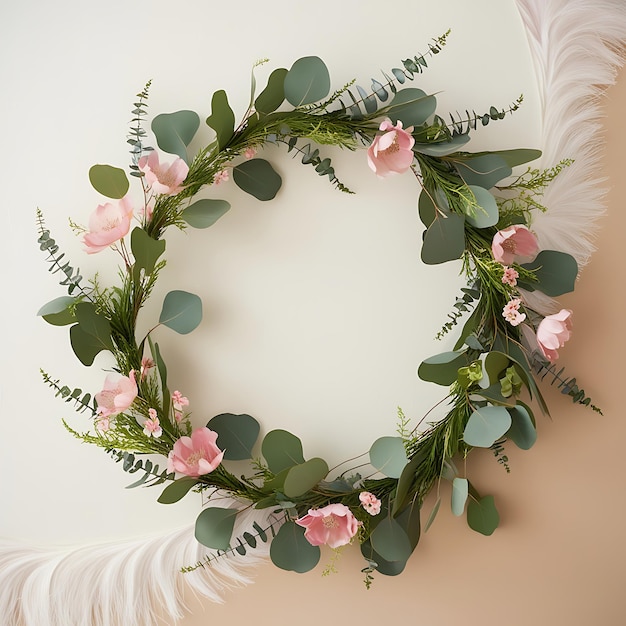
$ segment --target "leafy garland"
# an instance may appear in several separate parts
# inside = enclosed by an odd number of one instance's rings
[[[407,59],[366,90],[352,82],[330,94],[330,74],[319,57],[299,58],[290,69],[274,69],[259,96],[253,71],[250,104],[238,126],[224,90],[214,93],[207,122],[216,139],[188,160],[188,147],[201,125],[198,115],[190,110],[158,115],[151,124],[160,151],[179,157],[167,166],[147,143],[146,119],[149,82],[136,99],[128,140],[131,150],[130,174],[140,184],[144,209],[134,214],[125,170],[107,165],[94,165],[89,174],[94,189],[113,201],[98,206],[87,229],[71,224],[81,235],[90,255],[110,247],[122,256],[118,286],[104,287],[95,279],[87,281],[67,262],[38,212],[39,244],[68,293],[43,306],[38,314],[53,325],[70,325],[70,343],[78,359],[88,367],[102,350],[112,352],[116,366],[96,395],[69,388],[42,371],[44,381],[80,412],[88,412],[95,428],[82,434],[63,423],[80,440],[102,447],[139,479],[130,486],[167,484],[158,501],[173,504],[192,490],[212,496],[224,492],[242,504],[240,508],[205,507],[196,520],[196,539],[217,553],[185,570],[207,565],[223,554],[245,551],[271,539],[270,556],[277,567],[304,573],[317,565],[323,543],[335,549],[358,540],[365,560],[365,582],[369,588],[374,570],[387,575],[399,575],[419,541],[423,499],[442,478],[452,482],[452,510],[457,516],[466,512],[470,528],[489,536],[500,522],[493,497],[481,495],[452,462],[475,447],[490,449],[508,470],[503,444],[507,439],[527,450],[536,440],[535,419],[529,400],[548,412],[535,378],[547,378],[575,401],[599,411],[581,389],[554,366],[558,349],[571,335],[571,311],[543,317],[524,301],[524,291],[538,290],[552,297],[572,291],[578,270],[575,259],[560,251],[540,250],[530,227],[531,211],[544,209],[539,200],[542,191],[569,161],[545,171],[530,169],[515,178],[513,168],[538,158],[540,151],[526,149],[473,153],[463,151],[472,131],[517,110],[521,98],[506,109],[452,116],[449,123],[436,114],[436,98],[404,83],[414,80],[446,43],[447,33],[430,43],[428,53]],[[283,182],[269,162],[255,156],[266,142],[284,146],[342,192],[352,193],[337,177],[329,158],[323,158],[316,146],[367,147],[369,166],[380,176],[411,171],[421,186],[418,214],[425,227],[421,258],[428,265],[461,259],[467,284],[438,336],[445,335],[467,316],[453,350],[424,360],[417,371],[420,378],[449,388],[447,416],[423,430],[413,429],[400,411],[398,435],[377,439],[368,454],[374,473],[367,477],[350,470],[333,477],[322,458],[304,459],[302,441],[285,430],[267,431],[260,445],[261,457],[253,457],[261,425],[250,415],[221,414],[193,430],[186,408],[190,402],[178,391],[169,389],[166,362],[151,333],[137,339],[137,320],[164,266],[167,228],[208,228],[231,208],[225,200],[193,199],[205,187],[232,178],[242,190],[265,202],[275,197]],[[166,294],[158,323],[184,335],[194,330],[202,320],[201,298],[182,290]],[[271,510],[266,529],[257,523],[239,538],[231,537],[238,512],[250,506]],[[226,468],[227,461],[252,459],[252,474],[238,478]],[[168,458],[165,469],[140,455],[157,453]],[[438,501],[425,526],[430,526],[440,505]]]

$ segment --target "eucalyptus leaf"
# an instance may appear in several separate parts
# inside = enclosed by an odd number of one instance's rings
[[[469,365],[469,360],[465,352],[453,351],[439,354],[428,358],[421,363],[418,369],[418,376],[423,380],[429,382],[433,382],[440,385],[449,386],[457,380],[458,372],[458,368]]]
[[[404,128],[421,125],[436,111],[436,98],[417,88],[405,88],[397,92],[389,105],[385,109],[386,114],[395,125],[398,120],[402,121]]]
[[[370,564],[374,564],[376,571],[383,575],[390,576],[395,576],[401,574],[405,569],[407,561],[389,561],[385,559],[373,549],[370,539],[368,539],[361,544],[361,552],[364,557]]]
[[[198,483],[197,478],[193,477],[186,477],[188,476],[175,480],[164,489],[157,501],[162,504],[172,504],[177,502],[180,500]]]
[[[86,366],[92,365],[95,358],[105,348],[100,340],[94,336],[86,332],[78,323],[70,327],[70,340],[71,346],[75,354],[82,364]]]
[[[453,260],[459,259],[465,250],[465,221],[462,215],[455,214],[450,214],[445,217],[440,216],[432,222],[426,231],[422,247],[421,255],[422,261],[426,264],[431,265],[438,264]]]
[[[214,417],[208,422],[206,426],[218,434],[217,445],[224,453],[224,460],[245,460],[252,458],[252,450],[260,431],[260,426],[257,420],[248,414],[239,414],[223,413]]]
[[[488,190],[478,186],[472,185],[468,185],[478,206],[472,205],[466,206],[466,220],[473,226],[477,228],[487,228],[498,223],[499,217],[499,210],[495,198]]]
[[[458,477],[455,477],[452,482],[451,508],[454,515],[461,516],[464,511],[469,492],[469,484],[467,479]]]
[[[274,198],[282,185],[282,179],[278,173],[273,169],[269,162],[263,159],[249,159],[251,160],[245,161],[233,168],[233,181],[244,191],[252,195],[262,201],[267,201]]]
[[[513,441],[520,449],[527,450],[533,446],[537,438],[537,432],[532,417],[532,412],[529,407],[522,403],[518,403],[515,407],[508,409],[512,419],[512,423],[510,428],[507,433],[507,437]]]
[[[37,313],[37,315],[42,317],[45,321],[52,325],[59,326],[64,326],[74,323],[76,319],[72,306],[76,300],[73,296],[61,296],[49,302],[41,307]]]
[[[199,543],[207,547],[218,550],[225,550],[229,547],[234,526],[238,510],[234,509],[213,507],[210,507],[203,510],[196,519],[195,530],[195,536]]]
[[[414,551],[418,544],[421,534],[421,521],[420,516],[421,512],[420,507],[419,500],[416,495],[412,502],[401,511],[395,518],[398,523],[404,530],[409,540],[411,546],[411,550]]]
[[[166,240],[157,240],[151,237],[146,231],[139,227],[135,227],[131,234],[131,248],[135,261],[135,267],[143,269],[147,274],[151,274],[159,257],[164,253],[166,246]]]
[[[270,557],[274,565],[284,570],[302,573],[309,571],[315,567],[318,563],[320,558],[321,552],[319,547],[311,545],[304,536],[305,529],[297,525],[292,521],[287,521],[279,528],[278,532],[270,544]]]
[[[227,95],[224,90],[218,90],[213,95],[211,103],[212,114],[206,120],[206,124],[212,128],[216,133],[218,145],[220,149],[224,149],[234,134],[235,116],[229,104]]]
[[[479,396],[484,398],[493,404],[509,407],[515,406],[516,401],[513,396],[506,398],[502,395],[502,388],[500,382],[497,382],[484,389],[477,389],[474,393]]]
[[[266,88],[262,91],[256,99],[254,105],[257,112],[261,114],[266,115],[275,111],[281,105],[285,98],[284,87],[285,78],[288,72],[287,68],[277,68],[270,74]]]
[[[89,171],[89,180],[94,189],[104,196],[114,199],[120,199],[124,197],[128,191],[130,183],[123,169],[103,164],[98,164],[91,167]]]
[[[436,517],[439,511],[441,503],[441,497],[438,497],[432,509],[426,524],[425,529],[425,533],[430,528]]]
[[[430,226],[436,218],[438,213],[437,209],[430,193],[428,193],[426,189],[422,189],[418,201],[418,211],[420,219],[426,228]]]
[[[304,463],[303,450],[301,440],[291,433],[280,429],[276,429],[267,433],[262,443],[262,454],[266,461],[270,470],[275,474],[299,464]]]
[[[409,539],[405,531],[395,519],[391,517],[385,517],[376,527],[370,535],[370,539],[372,547],[378,554],[388,561],[406,561],[410,556],[413,550]]]
[[[214,199],[200,199],[182,211],[181,217],[186,223],[194,228],[203,229],[211,226],[231,208],[230,203],[224,200]]]
[[[200,323],[202,319],[202,302],[198,296],[185,291],[175,290],[168,293],[164,300],[162,310],[159,318],[159,322],[180,334],[187,334],[194,330]]]
[[[489,154],[472,158],[459,158],[454,160],[455,167],[467,185],[476,186],[486,189],[490,189],[503,179],[509,177],[512,172],[511,168],[502,157],[495,154]]]
[[[287,497],[292,498],[296,498],[303,495],[315,486],[326,477],[329,471],[327,463],[322,458],[313,458],[303,463],[296,465],[290,468],[284,482],[284,492]]]
[[[186,110],[176,112],[167,114],[159,114],[153,120],[151,126],[157,141],[159,148],[165,152],[177,155],[188,163],[187,147],[192,140],[198,129],[201,121],[195,112]]]
[[[470,138],[469,134],[459,134],[452,137],[450,141],[435,143],[426,143],[428,144],[415,143],[412,148],[414,152],[417,152],[428,156],[439,157],[447,156],[460,150],[463,146],[469,142]]]
[[[466,425],[463,436],[463,440],[470,446],[487,448],[491,446],[507,432],[511,425],[511,416],[505,407],[499,406],[487,406],[476,408],[471,415]]]
[[[485,358],[485,369],[488,375],[489,379],[491,385],[498,385],[504,371],[509,367],[510,361],[509,357],[505,353],[494,351],[490,351]]]
[[[407,457],[403,439],[400,437],[383,437],[376,440],[371,447],[369,453],[371,463],[378,471],[391,478],[400,478],[403,470],[409,461]]]
[[[284,78],[284,94],[288,102],[295,107],[311,104],[326,98],[330,90],[330,75],[327,66],[318,56],[310,56],[297,59]]]
[[[488,536],[493,533],[499,524],[499,515],[495,505],[494,496],[486,496],[477,501],[471,498],[467,508],[467,521],[469,526],[475,531],[484,535]]]
[[[500,158],[511,168],[524,164],[537,159],[541,157],[542,153],[540,150],[534,149],[528,149],[523,148],[519,149],[515,149],[474,153],[472,157],[477,157],[490,155],[494,155]]]
[[[549,250],[542,250],[538,255],[533,262],[521,266],[528,270],[535,270],[538,283],[535,282],[524,284],[525,288],[535,288],[549,296],[554,297],[562,295],[573,291],[578,273],[578,265],[574,257],[564,252]]]

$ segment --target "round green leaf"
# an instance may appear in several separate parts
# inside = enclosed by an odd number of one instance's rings
[[[543,250],[538,255],[533,262],[523,265],[524,269],[535,270],[538,283],[533,282],[528,285],[524,285],[525,287],[529,286],[542,292],[549,296],[554,297],[573,291],[578,273],[578,265],[575,259],[571,255],[559,251],[547,250]]]
[[[495,530],[499,524],[499,515],[495,505],[494,496],[486,496],[478,501],[471,499],[467,508],[467,521],[469,526],[475,531],[487,536],[491,535]]]
[[[145,270],[146,274],[151,274],[159,257],[164,253],[166,247],[166,243],[165,239],[157,240],[151,237],[146,231],[139,227],[135,227],[131,234],[131,248],[135,261],[135,267]]]
[[[269,162],[263,159],[249,159],[251,160],[245,161],[233,168],[233,181],[244,191],[252,195],[262,201],[267,201],[274,198],[282,185],[282,179],[278,173],[273,169]]]
[[[159,497],[157,501],[163,504],[170,504],[175,503],[182,499],[198,482],[196,478],[192,477],[184,477],[174,481],[165,488]]]
[[[98,164],[91,167],[89,171],[89,180],[96,191],[109,198],[116,199],[120,199],[124,197],[128,191],[129,187],[129,182],[124,170],[108,165],[102,164]]]
[[[285,98],[284,87],[285,78],[288,72],[287,68],[277,68],[270,74],[266,88],[259,94],[254,103],[256,111],[261,114],[268,114],[274,112],[281,105]]]
[[[376,571],[383,575],[390,576],[394,576],[398,575],[404,571],[406,565],[406,561],[389,561],[385,559],[373,549],[371,542],[369,539],[361,544],[361,553],[368,562],[376,565]]]
[[[403,439],[399,437],[382,437],[375,441],[371,447],[369,452],[371,464],[379,471],[385,475],[392,478],[400,478],[402,472],[408,461],[404,444]]]
[[[284,79],[284,94],[288,102],[295,107],[313,103],[323,99],[330,93],[330,75],[327,66],[319,57],[310,56],[298,59],[294,63]]]
[[[487,406],[476,409],[471,415],[464,430],[463,439],[468,445],[487,448],[494,444],[499,439],[508,431],[511,425],[511,416],[505,407],[499,406]]]
[[[200,323],[202,319],[202,302],[198,296],[184,291],[176,290],[168,293],[164,300],[159,322],[180,334],[187,334],[194,330]]]
[[[327,476],[329,469],[327,464],[322,458],[313,458],[301,464],[295,465],[289,470],[284,482],[284,492],[287,497],[294,498],[301,496],[314,487]]]
[[[217,446],[224,451],[224,459],[229,460],[243,460],[252,458],[252,449],[258,437],[260,426],[257,420],[251,416],[246,414],[235,414],[225,413],[213,417],[207,424],[208,428],[218,433]]]
[[[438,143],[426,144],[415,143],[412,150],[428,156],[439,157],[443,157],[458,151],[466,144],[469,142],[470,138],[469,134],[462,134],[458,135],[455,135],[450,141]]]
[[[451,508],[454,515],[459,516],[463,514],[469,491],[469,484],[467,479],[458,477],[455,477],[452,482]]]
[[[185,222],[194,228],[203,229],[211,226],[230,209],[231,204],[224,200],[214,199],[202,199],[195,202],[185,209],[183,211],[181,216]]]
[[[421,254],[422,261],[426,264],[438,264],[453,260],[459,259],[462,255],[465,249],[465,220],[463,216],[456,214],[450,214],[445,217],[439,216],[432,222],[425,233]]]
[[[511,175],[512,170],[505,160],[497,155],[491,154],[487,154],[476,157],[459,160],[455,160],[455,165],[459,173],[466,183],[471,186],[478,186],[485,189],[490,189],[503,179]]]
[[[436,98],[417,88],[405,88],[397,92],[386,111],[387,114],[394,124],[399,120],[402,121],[404,129],[410,126],[420,126],[436,111]]]
[[[68,296],[62,296],[49,302],[40,308],[36,315],[43,317],[44,320],[52,325],[61,326],[67,325],[75,322],[76,320],[74,313],[70,308],[75,301],[75,298]]]
[[[423,361],[418,368],[418,376],[423,380],[427,382],[433,382],[440,385],[449,386],[457,380],[458,373],[458,369],[468,365],[468,359],[465,352],[452,351],[439,354],[431,357]]]
[[[508,409],[512,419],[512,423],[510,428],[507,433],[507,437],[511,439],[520,449],[527,450],[533,446],[537,438],[537,434],[535,426],[532,419],[532,414],[527,406],[522,404],[518,404],[514,407]]]
[[[174,113],[157,115],[153,120],[151,126],[156,138],[159,148],[164,151],[171,154],[176,154],[186,162],[188,162],[187,151],[187,147],[193,138],[198,129],[201,121],[195,112],[187,110],[183,110]]]
[[[218,550],[226,550],[229,546],[238,510],[214,507],[210,507],[203,510],[196,519],[195,530],[195,536],[199,543],[207,547]]]
[[[275,474],[299,464],[304,463],[303,450],[301,440],[291,433],[285,430],[277,429],[267,433],[262,443],[262,454],[266,461],[270,470]]]
[[[433,222],[437,216],[437,210],[430,194],[424,189],[421,190],[418,201],[418,211],[420,219],[427,229]]]
[[[477,228],[486,228],[497,224],[499,217],[499,210],[494,196],[486,189],[473,185],[468,186],[474,196],[478,207],[474,206],[468,206],[466,212],[466,220],[473,226]]]
[[[409,539],[405,531],[394,518],[387,517],[378,524],[370,536],[371,545],[375,552],[388,561],[406,561],[410,556],[413,550]]]
[[[319,547],[311,545],[304,536],[305,529],[297,525],[291,521],[287,521],[280,528],[277,534],[273,539],[270,545],[270,557],[274,565],[284,570],[302,573],[309,571],[315,567],[318,563],[320,558],[321,552]]]

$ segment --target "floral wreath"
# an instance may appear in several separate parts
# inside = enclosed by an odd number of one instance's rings
[[[560,251],[541,250],[530,227],[532,211],[544,211],[540,194],[569,161],[546,170],[531,169],[513,176],[513,168],[537,159],[540,151],[525,149],[472,153],[464,150],[472,131],[517,110],[522,97],[505,109],[491,108],[483,114],[450,115],[450,124],[436,113],[436,97],[404,84],[415,79],[445,44],[448,33],[432,41],[427,53],[407,59],[366,90],[352,82],[330,94],[330,74],[322,60],[314,56],[298,59],[290,69],[274,69],[264,90],[256,97],[254,74],[250,104],[238,126],[224,90],[214,92],[207,122],[216,138],[189,160],[188,147],[200,127],[200,116],[189,110],[155,116],[151,127],[160,151],[178,157],[169,164],[147,142],[146,120],[149,84],[137,95],[127,142],[131,145],[130,175],[140,186],[141,210],[135,211],[125,170],[100,163],[89,170],[94,189],[111,200],[98,206],[85,229],[73,223],[89,255],[113,248],[122,258],[118,285],[104,288],[96,278],[87,281],[64,259],[38,211],[39,244],[68,293],[43,306],[38,314],[53,325],[69,325],[71,347],[82,364],[90,366],[101,351],[112,352],[116,365],[97,394],[69,388],[42,371],[44,381],[80,412],[88,412],[94,429],[80,433],[63,423],[78,439],[105,449],[125,470],[140,476],[131,486],[167,484],[158,501],[173,504],[192,490],[206,494],[209,505],[216,494],[229,494],[239,505],[234,507],[205,506],[195,522],[196,540],[215,551],[183,571],[207,566],[225,554],[241,553],[271,539],[270,558],[280,568],[303,573],[318,565],[321,544],[336,550],[358,541],[365,560],[365,583],[369,588],[374,574],[399,575],[419,541],[424,497],[442,480],[452,481],[451,507],[455,515],[466,513],[470,528],[487,536],[493,533],[500,521],[493,497],[482,495],[453,462],[476,448],[489,449],[508,470],[505,441],[527,450],[536,440],[534,406],[549,413],[535,379],[547,377],[575,401],[599,411],[583,391],[555,365],[559,350],[572,334],[571,310],[544,316],[532,308],[526,294],[536,290],[554,298],[572,290],[579,269],[573,257]],[[205,187],[232,179],[242,190],[265,202],[275,197],[283,181],[269,162],[256,156],[266,142],[286,147],[343,193],[351,193],[315,145],[333,145],[355,150],[367,147],[367,163],[378,177],[412,172],[420,185],[419,216],[425,228],[420,258],[428,265],[460,259],[467,282],[438,336],[449,333],[466,317],[453,350],[424,359],[417,371],[420,379],[447,387],[450,410],[442,420],[414,430],[401,412],[397,435],[375,440],[368,453],[373,472],[365,476],[351,469],[332,476],[323,458],[304,459],[302,441],[287,430],[272,430],[263,435],[259,456],[253,456],[262,426],[248,414],[219,414],[202,427],[193,428],[187,408],[191,402],[178,390],[169,391],[166,362],[151,333],[161,324],[182,335],[192,332],[202,321],[202,302],[197,295],[176,289],[165,296],[157,324],[142,338],[136,337],[137,320],[163,268],[167,228],[208,228],[230,209],[228,201],[195,197]],[[250,507],[268,510],[267,525],[255,523],[239,537],[232,537],[237,514]],[[251,460],[251,474],[238,477],[226,468],[229,461]],[[167,457],[166,469],[144,456],[155,454]],[[439,510],[439,498],[424,525],[428,528]]]

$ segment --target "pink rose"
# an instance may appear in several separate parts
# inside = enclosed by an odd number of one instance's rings
[[[306,528],[304,535],[310,544],[316,546],[325,544],[333,548],[347,544],[357,532],[360,524],[347,506],[338,503],[328,505],[319,509],[309,509],[308,514],[296,520],[296,524]]]
[[[152,151],[147,157],[143,157],[139,160],[138,165],[139,169],[145,174],[145,180],[155,193],[159,194],[174,195],[178,193],[182,190],[182,183],[188,175],[189,168],[183,159],[178,158],[171,164],[160,164],[158,155],[156,151]]]
[[[494,236],[492,243],[492,253],[495,260],[505,265],[510,265],[515,262],[530,262],[535,258],[539,250],[537,239],[534,235],[526,226],[520,225],[514,225],[497,232]]]
[[[122,238],[129,232],[133,211],[128,196],[125,196],[116,203],[107,203],[103,205],[99,205],[91,216],[89,222],[89,232],[83,236],[83,242],[85,246],[85,251],[89,254],[93,254],[99,252]]]
[[[201,427],[192,432],[191,437],[183,436],[174,443],[174,447],[168,456],[168,471],[181,473],[188,476],[197,477],[210,473],[218,467],[222,460],[224,453],[216,446],[217,433],[206,427]]]
[[[537,342],[541,352],[552,363],[558,359],[558,355],[557,348],[561,348],[567,340],[571,337],[572,327],[572,311],[564,309],[555,314],[546,316],[540,323],[537,329],[536,336]]]
[[[412,164],[414,156],[412,150],[415,141],[411,134],[413,127],[403,130],[401,120],[394,127],[388,119],[380,123],[380,130],[385,133],[375,137],[367,152],[369,166],[380,178],[393,174],[406,172]]]
[[[100,418],[108,418],[125,411],[130,407],[137,396],[138,390],[135,378],[134,370],[131,370],[128,377],[117,373],[111,373],[106,376],[103,390],[95,395],[95,399],[98,406],[97,410]]]

